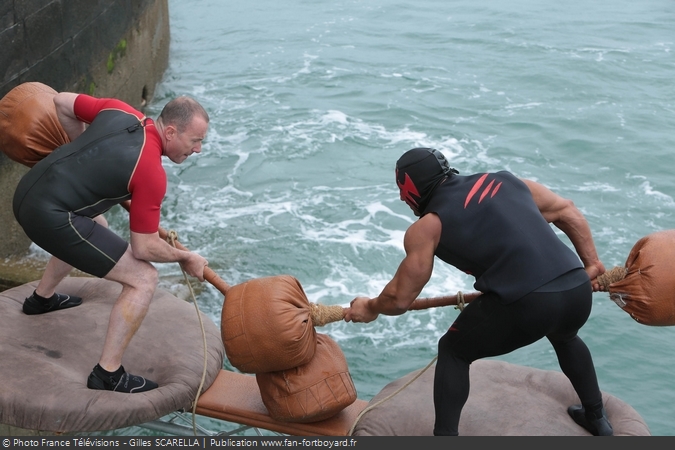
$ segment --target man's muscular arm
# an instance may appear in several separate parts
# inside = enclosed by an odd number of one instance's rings
[[[360,322],[368,323],[376,319],[380,314],[389,315],[399,315],[405,313],[431,277],[434,263],[434,252],[439,243],[442,229],[441,221],[436,214],[428,214],[409,227],[404,238],[405,257],[400,264],[393,278],[384,288],[379,296],[371,299],[366,297],[358,297],[353,300],[345,313],[345,321]]]
[[[574,204],[572,200],[566,199],[556,194],[544,186],[531,180],[523,180],[530,190],[535,202],[544,218],[561,230],[569,237],[593,283],[593,287],[596,291],[600,289],[597,277],[606,271],[598,256],[589,224],[583,215]]]
[[[204,281],[204,269],[208,262],[205,258],[194,252],[182,250],[173,247],[159,237],[159,233],[136,233],[131,231],[131,248],[135,258],[151,262],[165,263],[166,262],[178,262],[187,274],[197,278],[201,281]]]

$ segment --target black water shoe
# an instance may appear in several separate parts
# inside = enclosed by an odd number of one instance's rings
[[[573,405],[568,408],[568,413],[577,424],[581,426],[595,436],[613,436],[613,429],[606,415],[604,407],[602,408],[596,413],[587,412],[582,405]]]
[[[109,372],[105,370],[98,363],[92,371],[88,378],[87,385],[88,388],[98,390],[107,390],[126,393],[136,393],[148,391],[157,388],[158,384],[152,381],[139,376],[127,373],[122,365],[116,372]]]
[[[29,297],[25,299],[23,306],[23,312],[28,315],[32,315],[41,314],[53,311],[70,308],[80,305],[83,299],[79,297],[56,293],[49,298],[44,298],[38,295],[35,292]]]

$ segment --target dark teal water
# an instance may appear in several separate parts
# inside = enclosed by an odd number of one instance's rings
[[[346,304],[356,295],[377,295],[394,273],[403,255],[402,235],[414,218],[398,197],[392,169],[399,154],[417,145],[439,148],[462,173],[507,169],[521,177],[535,179],[573,201],[588,217],[601,259],[607,268],[622,265],[636,240],[654,231],[675,228],[674,126],[675,108],[674,2],[662,0],[597,2],[477,1],[283,1],[227,2],[215,0],[171,0],[170,4],[172,37],[169,68],[150,109],[153,117],[173,95],[188,94],[200,99],[211,115],[211,127],[203,153],[178,166],[167,165],[170,185],[163,211],[162,227],[176,230],[185,246],[204,255],[220,276],[231,284],[262,276],[291,274],[300,280],[312,303]],[[602,389],[626,401],[642,415],[654,435],[675,435],[675,327],[650,327],[636,323],[604,293],[595,293],[592,316],[580,333],[593,352]],[[369,399],[391,381],[425,365],[436,355],[436,342],[459,312],[450,307],[380,318],[369,325],[336,323],[317,330],[333,337],[344,350],[360,398]],[[439,262],[423,296],[433,296],[473,290],[472,279]],[[545,341],[497,359],[548,370],[559,370],[554,353]],[[207,284],[199,292],[200,306],[219,324],[222,295]],[[179,266],[160,265],[165,283],[181,282]],[[121,212],[111,223],[122,231],[127,226]]]

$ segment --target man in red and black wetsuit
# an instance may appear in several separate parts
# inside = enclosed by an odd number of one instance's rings
[[[461,411],[469,395],[469,365],[477,359],[505,354],[546,337],[554,348],[562,370],[570,380],[582,403],[570,406],[567,412],[575,421],[594,435],[612,435],[613,431],[605,412],[593,362],[588,348],[577,334],[590,315],[593,291],[600,289],[596,277],[606,271],[597,254],[588,223],[572,202],[557,195],[542,185],[529,180],[520,180],[507,171],[461,176],[451,168],[443,155],[435,149],[417,148],[405,153],[396,164],[396,177],[401,197],[419,218],[406,232],[404,239],[405,256],[394,277],[376,298],[356,297],[345,315],[345,321],[370,322],[380,314],[399,315],[406,312],[431,277],[435,256],[476,278],[474,287],[483,294],[466,306],[439,342],[434,385],[435,435],[457,435]],[[568,236],[575,249],[575,253],[557,237],[549,223],[554,224]]]
[[[190,97],[179,97],[166,104],[156,123],[122,101],[64,92],[54,97],[58,119],[72,142],[58,148],[34,166],[21,180],[14,195],[13,208],[16,219],[34,243],[53,255],[34,293],[24,301],[23,309],[26,314],[39,314],[80,305],[83,299],[55,292],[56,286],[74,267],[89,274],[122,283],[123,289],[112,310],[102,353],[87,382],[88,388],[133,393],[157,388],[157,384],[141,376],[128,374],[121,364],[122,356],[146,314],[158,282],[158,274],[151,262],[178,262],[186,272],[202,281],[207,260],[195,253],[174,248],[159,237],[160,207],[166,191],[167,178],[162,163],[162,155],[179,164],[193,153],[199,153],[208,128],[209,116],[201,105]],[[102,214],[115,205],[132,199],[129,216],[130,244],[109,229]]]

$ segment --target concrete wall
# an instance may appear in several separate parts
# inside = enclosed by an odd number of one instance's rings
[[[40,81],[59,91],[83,92],[99,96],[115,96],[138,108],[153,95],[155,87],[167,66],[169,45],[169,21],[167,0],[3,0],[0,4],[0,73],[0,97],[5,95],[10,89],[26,81]]]
[[[116,97],[142,110],[145,104],[152,99],[156,85],[161,79],[168,64],[170,34],[168,0],[0,0],[0,94],[1,98],[14,87],[24,82],[39,81],[59,91],[79,92],[104,97]],[[10,160],[0,152],[0,286],[21,284],[33,275],[7,274],[28,250],[30,242],[14,219],[11,204],[16,184],[27,168]]]

